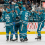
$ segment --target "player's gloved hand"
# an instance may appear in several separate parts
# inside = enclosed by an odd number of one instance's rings
[[[19,17],[16,17],[16,20],[19,20]]]
[[[15,22],[13,22],[13,25],[15,25]]]

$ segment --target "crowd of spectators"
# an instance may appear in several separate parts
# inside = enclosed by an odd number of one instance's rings
[[[23,5],[25,3],[27,11],[28,10],[33,9],[31,10],[41,9],[40,4],[38,4],[38,3],[33,1],[33,0],[32,1],[30,0],[26,1],[22,0],[1,0],[0,3],[1,4],[3,4],[5,10],[6,8],[6,6],[11,4],[15,4],[15,3],[19,4],[20,9],[22,6],[20,8],[20,5]],[[38,8],[37,9],[37,7],[38,7]]]

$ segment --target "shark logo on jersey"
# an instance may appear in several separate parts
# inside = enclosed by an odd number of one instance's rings
[[[25,15],[25,19],[26,21],[28,17],[28,13],[26,11]]]
[[[6,22],[10,22],[10,18],[9,15],[6,15],[5,20],[6,18]]]

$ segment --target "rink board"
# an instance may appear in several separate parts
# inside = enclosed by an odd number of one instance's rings
[[[35,22],[31,23],[32,22],[28,23],[27,27],[28,31],[31,31],[26,33],[28,34],[37,34],[38,23],[37,22],[33,23]],[[6,34],[6,31],[5,22],[0,22],[0,35]],[[41,32],[41,34],[45,34],[45,25]],[[19,32],[18,33],[19,35]],[[9,34],[10,34],[10,33],[9,32]]]

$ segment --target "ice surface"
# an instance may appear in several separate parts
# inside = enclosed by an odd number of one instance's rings
[[[45,34],[42,34],[42,40],[40,41],[41,40],[37,40],[39,41],[35,40],[35,37],[38,35],[34,34],[28,34],[28,41],[26,42],[20,42],[19,38],[18,41],[19,42],[11,42],[13,41],[9,42],[11,41],[6,42],[6,35],[0,35],[0,45],[45,45]],[[15,36],[14,37],[15,39]]]

